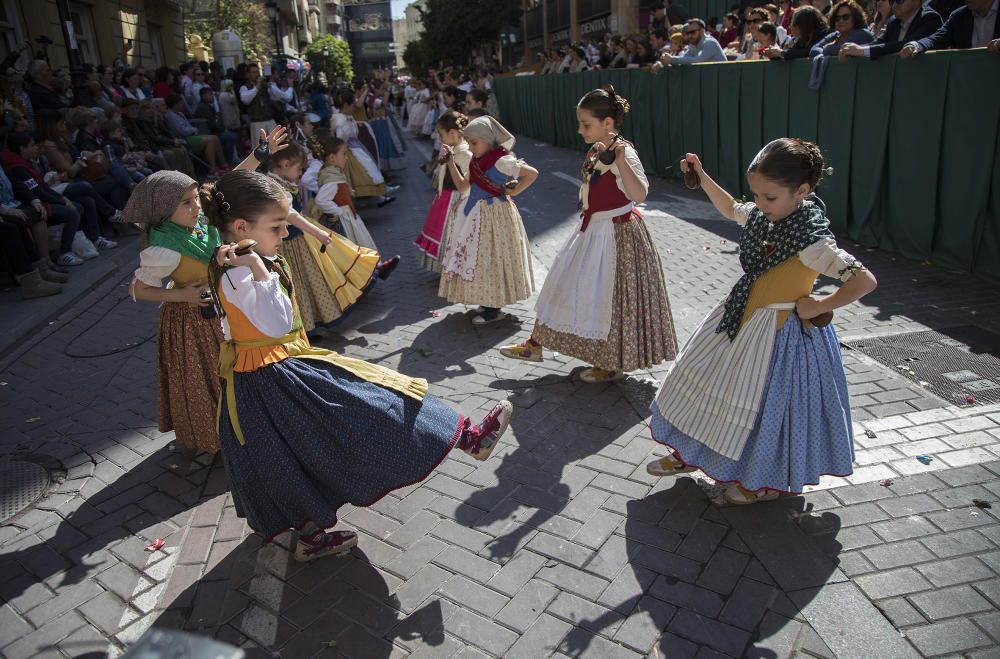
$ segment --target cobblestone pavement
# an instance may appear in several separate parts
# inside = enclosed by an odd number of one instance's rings
[[[584,365],[560,355],[541,364],[511,363],[493,349],[530,332],[533,300],[514,308],[521,321],[474,331],[465,310],[436,298],[436,278],[407,258],[389,281],[381,284],[323,344],[430,379],[433,392],[469,415],[488,409],[493,399],[510,396],[516,407],[511,430],[491,460],[478,464],[457,451],[424,483],[395,492],[368,509],[345,508],[342,521],[360,532],[360,545],[350,556],[301,565],[291,560],[287,535],[266,546],[236,516],[219,459],[186,456],[155,428],[154,353],[155,307],[126,300],[127,266],[0,363],[0,454],[36,454],[60,460],[68,472],[36,506],[0,530],[0,653],[7,657],[72,656],[107,650],[115,655],[152,625],[180,627],[245,647],[250,656],[447,657],[503,656],[818,657],[998,656],[1000,635],[1000,408],[980,405],[958,407],[853,351],[844,350],[856,422],[857,466],[853,476],[827,479],[803,495],[749,508],[717,507],[698,478],[653,479],[643,465],[660,452],[648,436],[646,408],[665,366],[612,385],[584,385],[573,376]],[[998,329],[1000,304],[995,288],[969,277],[862,249],[857,253],[879,277],[880,288],[862,302],[838,311],[835,322],[842,339],[969,325]],[[664,262],[675,320],[683,341],[736,278],[735,225],[719,219],[701,196],[655,180],[645,215]],[[517,152],[544,171],[539,183],[519,200],[533,247],[539,284],[561,243],[572,230],[577,154],[524,140]],[[407,256],[432,195],[422,174],[413,166],[397,175],[404,185],[396,205],[361,209],[384,252]],[[143,551],[158,536],[167,542],[159,552]],[[424,142],[407,159],[419,163]]]

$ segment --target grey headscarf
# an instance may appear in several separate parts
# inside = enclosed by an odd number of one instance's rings
[[[187,190],[193,185],[197,185],[196,181],[184,173],[174,170],[164,170],[153,173],[134,188],[123,212],[127,222],[149,225],[157,225],[171,216],[177,208]]]
[[[516,141],[515,137],[493,117],[487,115],[475,118],[462,130],[463,136],[499,146],[510,152]]]

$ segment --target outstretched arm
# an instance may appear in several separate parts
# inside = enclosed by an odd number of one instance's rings
[[[704,170],[699,157],[692,153],[687,153],[685,157],[680,164],[681,171],[686,174],[692,167],[700,179],[701,186],[719,213],[728,219],[735,220],[735,201],[733,197],[713,180]]]

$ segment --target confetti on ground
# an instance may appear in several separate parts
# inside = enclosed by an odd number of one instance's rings
[[[145,550],[147,552],[154,552],[160,549],[164,546],[165,542],[163,538],[157,537],[155,541],[146,547]]]
[[[877,437],[876,433],[872,430],[868,429],[865,431],[865,435],[869,438],[873,438],[872,439]]]
[[[26,418],[25,423],[33,423],[37,422],[41,420],[41,417],[37,416],[35,417]]]
[[[967,404],[973,404],[976,402],[974,397],[971,395],[967,395],[965,400]]]
[[[888,487],[894,484],[894,480],[890,478],[888,478],[880,481],[879,482],[880,485],[884,487]]]
[[[440,312],[435,310],[431,312],[431,316],[435,318],[439,317],[440,316]]]
[[[925,465],[929,465],[933,461],[934,457],[927,455],[917,455],[916,458],[918,461]]]

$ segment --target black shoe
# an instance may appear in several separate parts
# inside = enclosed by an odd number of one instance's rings
[[[376,268],[379,279],[386,280],[398,265],[400,259],[400,255],[396,255],[391,258],[380,262]]]
[[[395,201],[395,197],[387,196],[385,199],[377,204],[379,208],[380,208]]]

